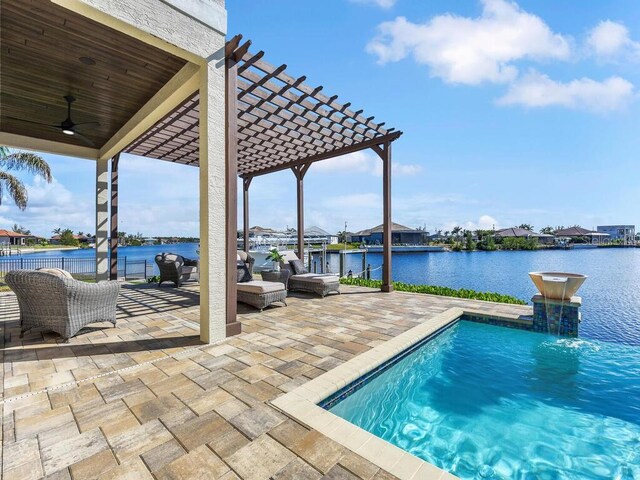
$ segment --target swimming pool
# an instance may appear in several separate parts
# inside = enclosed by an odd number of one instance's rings
[[[464,321],[458,321],[402,359],[391,365],[348,396],[327,407],[330,412],[414,455],[462,478],[542,478],[565,479],[613,478],[626,479],[640,478],[640,348],[582,339],[563,339],[553,336]]]

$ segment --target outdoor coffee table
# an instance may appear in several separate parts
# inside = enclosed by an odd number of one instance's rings
[[[283,269],[279,271],[265,271],[261,273],[263,281],[278,282],[283,283],[286,288],[288,284],[288,280],[290,276],[290,271],[286,269]]]

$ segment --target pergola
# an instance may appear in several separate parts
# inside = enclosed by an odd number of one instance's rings
[[[294,78],[286,73],[286,65],[275,67],[263,61],[264,52],[252,53],[240,35],[224,42],[225,12],[218,1],[208,0],[206,13],[198,9],[202,4],[169,0],[144,0],[115,3],[102,0],[66,0],[36,1],[2,0],[2,119],[0,123],[0,144],[96,160],[96,279],[117,278],[118,198],[118,163],[121,152],[200,167],[201,305],[201,338],[206,342],[241,332],[236,317],[237,177],[243,178],[243,202],[244,246],[249,249],[249,187],[254,177],[288,169],[293,171],[297,192],[298,252],[304,252],[304,178],[313,163],[364,149],[373,149],[383,162],[383,291],[391,291],[391,143],[402,134],[350,108],[350,104],[322,93],[322,87],[307,86],[305,77]],[[30,122],[52,123],[61,118],[61,96],[72,93],[78,98],[75,122],[98,120],[101,126],[85,134],[93,145],[87,147],[81,139]]]

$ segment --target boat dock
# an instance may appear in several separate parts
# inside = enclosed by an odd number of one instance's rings
[[[0,257],[9,256],[20,256],[22,253],[20,248],[9,246],[0,246]]]

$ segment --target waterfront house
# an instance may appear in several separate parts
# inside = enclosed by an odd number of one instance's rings
[[[412,245],[423,244],[428,238],[428,232],[420,229],[415,229],[396,223],[392,223],[392,244],[408,244]],[[375,227],[357,232],[350,235],[350,241],[356,243],[362,243],[370,245],[379,245],[384,244],[383,237],[383,225],[379,225]]]
[[[609,235],[608,240],[613,241],[619,241],[626,245],[634,244],[636,235],[635,225],[607,225],[603,226],[597,226],[596,231],[602,233]]]
[[[4,229],[0,229],[0,245],[11,246],[24,246],[35,243],[41,238],[34,235],[28,234],[24,234]]]
[[[89,237],[85,235],[73,234],[73,238],[78,241],[79,244],[84,245],[96,242],[95,241],[95,238]],[[61,235],[54,235],[49,239],[49,243],[53,245],[61,245]]]
[[[511,227],[509,228],[502,229],[495,232],[495,237],[506,238],[532,238],[537,239],[539,243],[546,245],[550,245],[554,244],[555,240],[555,236],[554,235],[538,233],[528,230],[517,227]]]
[[[574,226],[568,228],[562,229],[555,232],[556,238],[563,240],[571,241],[575,243],[581,243],[600,244],[605,239],[609,237],[607,233],[589,230],[586,229],[579,226]]]

